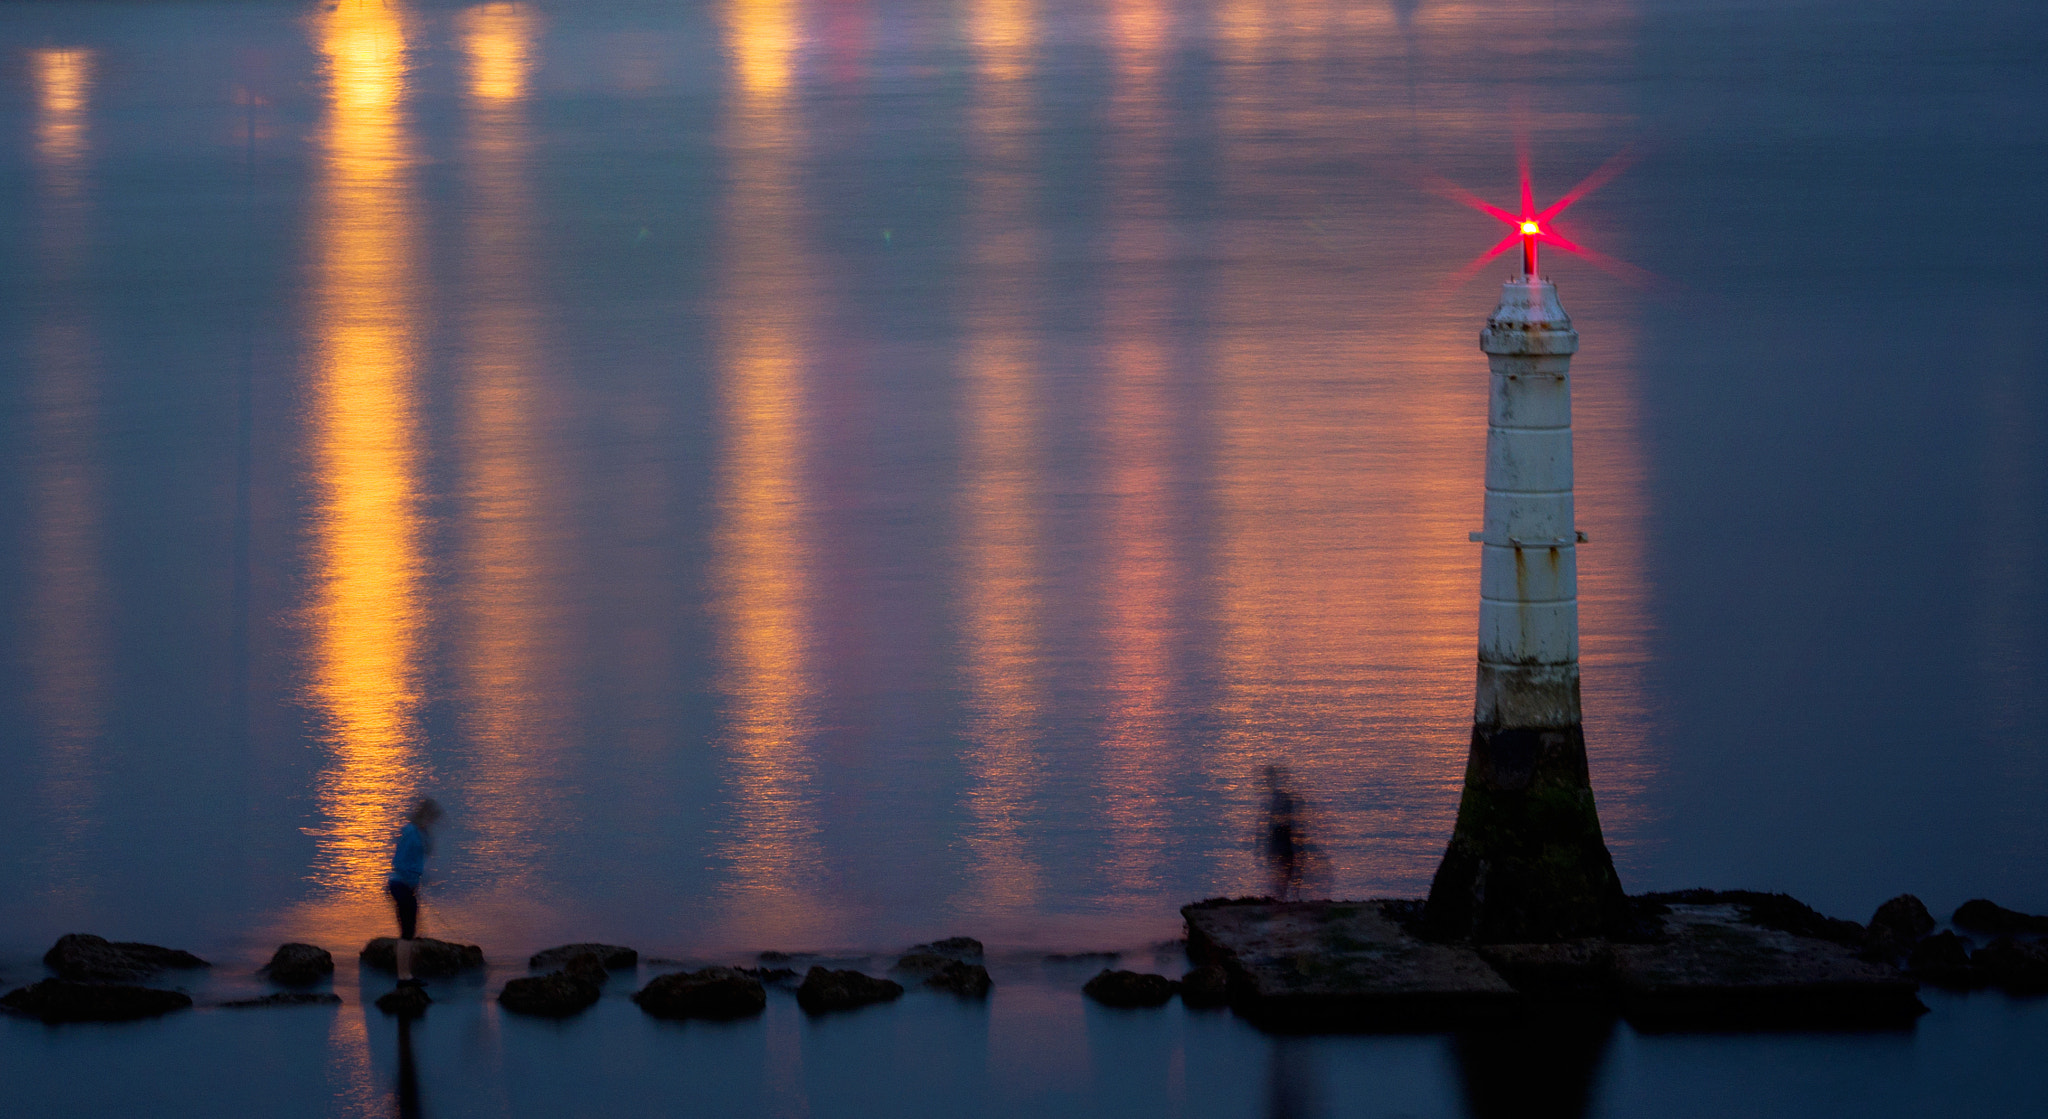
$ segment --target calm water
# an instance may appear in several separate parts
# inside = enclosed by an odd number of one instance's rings
[[[1443,179],[1512,205],[1517,137],[1526,135],[1542,203],[1628,146],[1635,162],[1559,228],[1650,276],[1546,257],[1585,343],[1575,363],[1586,707],[1602,820],[1627,885],[1781,888],[1851,918],[1908,889],[1942,913],[1972,895],[2048,912],[2048,612],[2047,212],[2048,88],[2030,4],[973,1],[247,3],[18,3],[0,12],[0,612],[0,978],[21,981],[54,936],[77,929],[183,945],[222,961],[221,991],[287,937],[347,949],[389,923],[379,884],[398,810],[418,790],[448,805],[425,924],[511,962],[544,944],[595,937],[699,959],[774,947],[874,952],[965,931],[1007,952],[988,1012],[919,999],[858,1019],[807,1025],[786,1001],[745,1028],[663,1030],[616,997],[561,1030],[456,995],[413,1038],[432,1113],[561,1113],[686,1106],[773,1112],[1497,1113],[1496,1051],[1446,1038],[1271,1042],[1225,1017],[1105,1015],[1034,954],[1169,939],[1186,899],[1265,888],[1251,843],[1266,764],[1286,765],[1314,810],[1321,891],[1419,895],[1451,829],[1470,713],[1486,368],[1474,340],[1504,266],[1456,281],[1500,227],[1432,189]],[[2048,1041],[2048,1006],[1953,997],[1904,1038],[1584,1039],[1545,1090],[1567,1114],[1736,1111],[1909,1113],[1977,1091],[1992,1112],[2048,1106],[2013,1055]],[[396,1044],[346,968],[347,1009],[64,1031],[1,1021],[0,1068],[63,1112],[247,1091],[247,1109],[352,1114],[388,1109]],[[151,1073],[84,1087],[107,1060]]]

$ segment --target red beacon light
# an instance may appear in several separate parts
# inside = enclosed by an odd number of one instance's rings
[[[1512,230],[1499,242],[1464,268],[1457,276],[1457,283],[1466,280],[1488,261],[1520,244],[1522,251],[1522,277],[1531,281],[1538,279],[1538,244],[1547,243],[1584,258],[1596,265],[1638,282],[1648,277],[1641,270],[1574,243],[1551,229],[1550,222],[1586,195],[1615,177],[1633,161],[1632,153],[1625,148],[1548,207],[1540,211],[1535,208],[1526,152],[1520,162],[1521,196],[1520,213],[1513,213],[1484,201],[1458,186],[1438,179],[1439,189],[1454,199],[1506,224]]]

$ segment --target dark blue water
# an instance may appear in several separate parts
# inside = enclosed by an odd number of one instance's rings
[[[1556,227],[1615,263],[1553,251],[1544,259],[1585,341],[1575,365],[1587,726],[1603,822],[1627,886],[1776,888],[1853,919],[1904,890],[1943,913],[1973,895],[2048,912],[2048,589],[2048,360],[2042,357],[2048,90],[2028,5],[1257,3],[779,0],[501,5],[45,2],[0,8],[0,540],[0,980],[32,979],[41,949],[67,930],[178,944],[221,962],[201,993],[231,991],[284,938],[347,949],[386,929],[381,867],[403,802],[426,791],[449,807],[426,897],[427,932],[484,944],[498,970],[436,1011],[411,1039],[431,1112],[556,1114],[705,1106],[770,1113],[1494,1114],[1529,1070],[1470,1038],[1268,1040],[1226,1017],[1119,1015],[1086,1006],[1045,950],[1155,951],[1189,898],[1266,888],[1252,842],[1267,764],[1285,766],[1313,811],[1319,892],[1419,895],[1450,831],[1470,714],[1485,374],[1474,340],[1502,266],[1457,279],[1501,227],[1444,196],[1446,180],[1512,206],[1522,141],[1542,204],[1625,149],[1628,166]],[[1945,995],[1907,1036],[1737,1039],[1604,1034],[1566,1044],[1532,1091],[1568,1114],[2024,1112],[2045,1102],[2018,1056],[2048,1037],[2040,1003]],[[343,971],[343,1011],[198,1012],[143,1026],[54,1030],[10,1019],[0,1061],[43,1110],[377,1112],[392,1106],[397,1040]],[[787,947],[880,953],[956,931],[983,937],[1003,961],[987,1012],[926,1000],[818,1024],[778,997],[761,1024],[660,1028],[616,996],[562,1029],[502,1018],[484,997],[535,947],[590,937],[703,960]]]

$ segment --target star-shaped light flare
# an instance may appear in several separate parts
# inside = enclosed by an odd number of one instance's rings
[[[1635,159],[1632,149],[1623,149],[1552,204],[1540,211],[1535,208],[1527,147],[1517,145],[1521,192],[1519,213],[1513,213],[1489,203],[1448,180],[1436,179],[1434,184],[1440,192],[1510,226],[1508,235],[1459,271],[1452,282],[1453,287],[1461,285],[1488,262],[1519,244],[1522,248],[1522,275],[1532,277],[1538,276],[1538,244],[1550,244],[1584,258],[1599,267],[1633,281],[1645,282],[1650,276],[1640,269],[1580,245],[1558,233],[1550,223],[1568,208],[1624,171]]]

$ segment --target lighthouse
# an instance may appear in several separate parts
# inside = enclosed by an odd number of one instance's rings
[[[1519,225],[1523,272],[1503,283],[1500,302],[1479,336],[1491,372],[1483,528],[1471,536],[1482,548],[1477,672],[1470,752],[1455,830],[1432,883],[1424,917],[1433,938],[1500,943],[1550,941],[1598,934],[1616,923],[1624,911],[1624,896],[1603,838],[1591,787],[1581,712],[1577,596],[1577,532],[1574,520],[1570,364],[1580,341],[1551,284],[1537,273],[1537,243],[1546,233],[1525,204]]]

